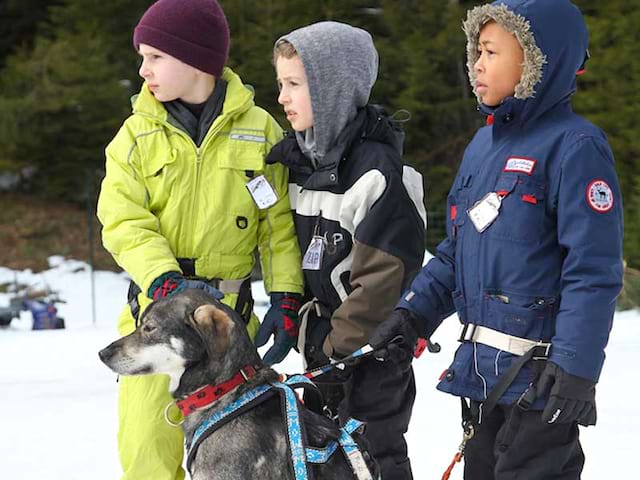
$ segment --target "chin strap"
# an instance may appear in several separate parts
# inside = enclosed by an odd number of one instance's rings
[[[180,401],[175,402],[177,406],[185,417],[197,410],[208,406],[222,397],[241,384],[246,382],[256,374],[257,370],[253,365],[246,365],[230,379],[222,383],[215,385],[207,385],[199,389]]]

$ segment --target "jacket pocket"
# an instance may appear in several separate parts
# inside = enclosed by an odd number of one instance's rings
[[[179,154],[178,150],[174,148],[166,148],[166,154],[150,156],[143,159],[142,164],[142,172],[144,176],[144,181],[149,198],[150,206],[151,210],[162,210],[169,200],[177,202],[184,198],[184,192],[173,192],[178,179],[184,173],[178,172],[179,162],[177,162]]]
[[[536,243],[543,234],[545,218],[545,186],[526,176],[503,173],[496,184],[494,191],[503,197],[499,215],[487,231],[490,236],[523,243]]]
[[[220,168],[228,168],[256,172],[264,170],[264,161],[266,149],[266,141],[263,135],[261,136],[254,132],[243,132],[231,131],[224,154],[220,157],[219,164]]]
[[[447,216],[447,233],[454,238],[458,236],[460,228],[465,224],[469,190],[472,180],[472,176],[468,175],[464,176],[460,175],[456,179],[453,187],[447,199],[447,205],[448,209]]]
[[[486,324],[489,327],[510,335],[533,340],[542,340],[545,324],[550,321],[554,311],[555,297],[539,297],[509,296],[496,293],[485,293],[485,303],[487,315]]]

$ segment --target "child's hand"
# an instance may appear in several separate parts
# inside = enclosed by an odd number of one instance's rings
[[[542,420],[548,424],[577,422],[582,426],[596,425],[596,418],[595,389],[596,383],[586,379],[569,374],[553,362],[548,361],[545,368],[537,382],[536,393],[538,397],[545,395],[550,388],[549,398],[542,414]]]
[[[267,312],[260,327],[255,340],[256,347],[260,347],[266,344],[271,335],[274,334],[274,343],[263,357],[264,363],[268,365],[276,364],[282,361],[297,342],[299,322],[298,312],[301,306],[301,298],[298,294],[275,293],[271,293],[271,307]]]
[[[211,285],[204,281],[185,279],[179,272],[167,272],[159,277],[154,281],[149,289],[148,296],[154,300],[157,300],[190,288],[202,289],[208,294],[219,300],[223,298],[224,294]]]
[[[396,309],[391,314],[388,319],[379,325],[369,340],[369,344],[376,350],[380,350],[381,354],[377,356],[381,359],[387,359],[384,357],[390,357],[397,361],[405,361],[413,356],[420,335],[421,327],[419,319],[406,309]]]

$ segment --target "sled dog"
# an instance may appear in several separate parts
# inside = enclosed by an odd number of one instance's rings
[[[248,334],[242,318],[233,310],[200,290],[191,289],[157,301],[150,305],[142,316],[140,324],[133,333],[114,342],[99,352],[100,359],[115,372],[121,375],[167,374],[170,378],[170,391],[185,416],[182,425],[189,454],[188,466],[193,480],[294,480],[294,460],[283,400],[280,394],[267,394],[267,400],[251,403],[224,419],[211,434],[198,436],[204,425],[223,414],[236,403],[254,392],[280,382],[278,373],[263,364]],[[329,419],[308,410],[297,401],[302,434],[308,446],[319,450],[341,438],[341,430]],[[309,479],[353,480],[356,471],[344,452],[340,448],[324,463],[307,463]],[[376,465],[364,448],[363,439],[356,430],[352,435],[360,449],[362,458],[373,479],[378,478]]]

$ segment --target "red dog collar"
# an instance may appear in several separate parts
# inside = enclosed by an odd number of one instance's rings
[[[207,385],[201,388],[182,400],[176,402],[177,406],[185,417],[197,410],[209,405],[223,396],[241,384],[247,381],[256,374],[256,368],[250,364],[240,369],[240,371],[230,379],[218,385]]]

